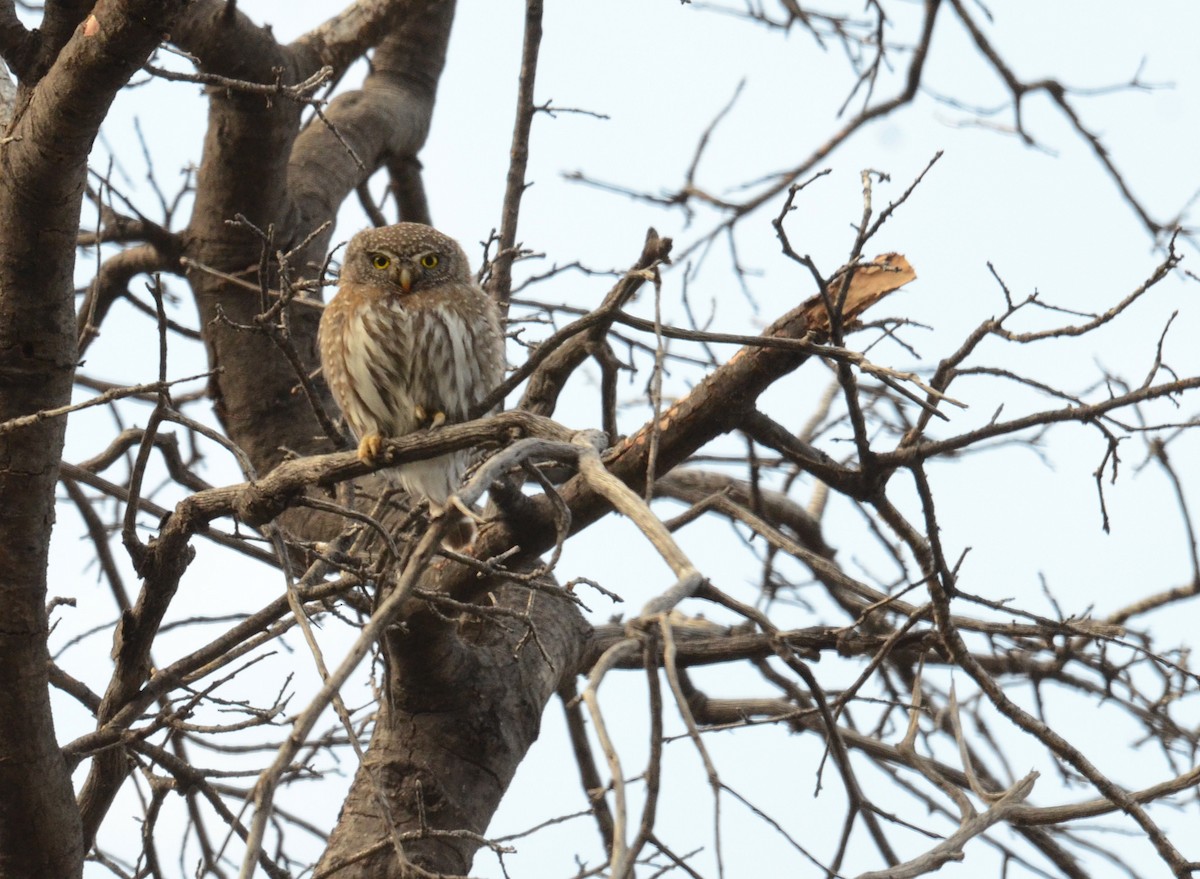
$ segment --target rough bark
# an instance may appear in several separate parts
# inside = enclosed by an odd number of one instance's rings
[[[390,701],[381,708],[366,759],[359,769],[316,875],[346,863],[335,875],[345,878],[397,879],[413,875],[396,854],[389,828],[423,837],[402,842],[407,861],[437,874],[466,875],[479,842],[467,836],[437,836],[438,830],[483,833],[521,761],[538,734],[543,708],[565,676],[574,676],[590,640],[590,628],[570,601],[534,592],[530,614],[537,638],[514,620],[466,620],[456,627],[425,613],[412,618],[390,638]],[[500,606],[523,612],[531,593],[511,586],[499,591]],[[375,791],[381,791],[389,809],[384,815]],[[363,851],[372,851],[369,856],[354,860]]]
[[[0,151],[0,392],[0,422],[69,403],[76,357],[73,273],[75,246],[89,150],[114,96],[150,54],[184,3],[115,1],[98,3],[92,12],[99,26],[89,33],[78,25],[85,11],[77,4],[50,4],[36,54],[26,43],[19,68],[29,73],[21,88],[20,104]],[[6,499],[0,518],[0,599],[6,609],[0,628],[0,666],[7,676],[0,700],[0,875],[59,879],[81,874],[84,845],[68,769],[56,742],[48,695],[46,636],[47,561],[65,419],[52,419],[0,436],[0,496]]]
[[[193,263],[186,274],[195,298],[211,368],[222,370],[211,378],[209,390],[217,414],[231,439],[246,452],[258,473],[267,471],[284,457],[286,448],[305,454],[320,448],[312,439],[320,435],[320,428],[303,395],[291,393],[298,381],[295,371],[267,333],[239,327],[255,327],[254,318],[270,305],[255,290],[259,284],[272,285],[274,277],[259,278],[264,243],[250,227],[232,224],[239,214],[262,231],[273,230],[273,249],[288,250],[297,231],[289,205],[287,183],[288,158],[300,125],[302,106],[293,101],[210,87],[208,127],[197,177],[195,206],[185,237],[184,256]],[[288,55],[271,37],[242,21],[240,13],[227,17],[215,9],[198,22],[194,12],[181,42],[198,56],[205,71],[257,83],[274,83],[276,69],[282,69],[285,84],[303,79]],[[293,340],[301,361],[311,369],[315,361],[315,331],[318,313],[296,308],[290,316],[294,323]],[[245,280],[250,286],[238,286],[199,267],[209,267]]]

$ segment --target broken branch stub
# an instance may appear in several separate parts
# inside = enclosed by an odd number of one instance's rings
[[[916,278],[916,273],[903,255],[896,253],[885,253],[868,263],[845,267],[834,274],[827,286],[828,301],[835,303],[841,294],[841,289],[847,272],[853,272],[842,309],[842,322],[847,328],[864,312],[878,301]],[[827,335],[831,330],[831,323],[825,296],[818,294],[804,301],[803,306],[810,331]]]

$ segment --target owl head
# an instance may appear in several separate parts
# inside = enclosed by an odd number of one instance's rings
[[[457,242],[429,226],[416,223],[400,223],[394,225],[364,230],[353,237],[348,245],[340,280],[369,285],[403,295],[449,283],[470,281],[469,265],[465,254]]]

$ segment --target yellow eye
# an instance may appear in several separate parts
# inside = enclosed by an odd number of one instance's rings
[[[372,255],[371,260],[372,264],[376,269],[383,270],[387,269],[390,265],[391,259],[386,255],[378,253]]]
[[[439,257],[435,254],[424,254],[420,259],[420,265],[426,269],[434,269],[439,263]]]

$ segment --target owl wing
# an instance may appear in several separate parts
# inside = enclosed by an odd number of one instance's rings
[[[485,312],[488,317],[479,348],[481,377],[479,393],[480,400],[504,381],[507,364],[505,349],[505,335],[499,310],[489,296]]]
[[[419,401],[428,409],[444,412],[452,422],[465,420],[471,408],[502,382],[505,373],[504,336],[500,326],[499,312],[490,298],[475,285],[462,285],[454,296],[435,302],[414,315],[421,356],[413,358],[410,382]]]

